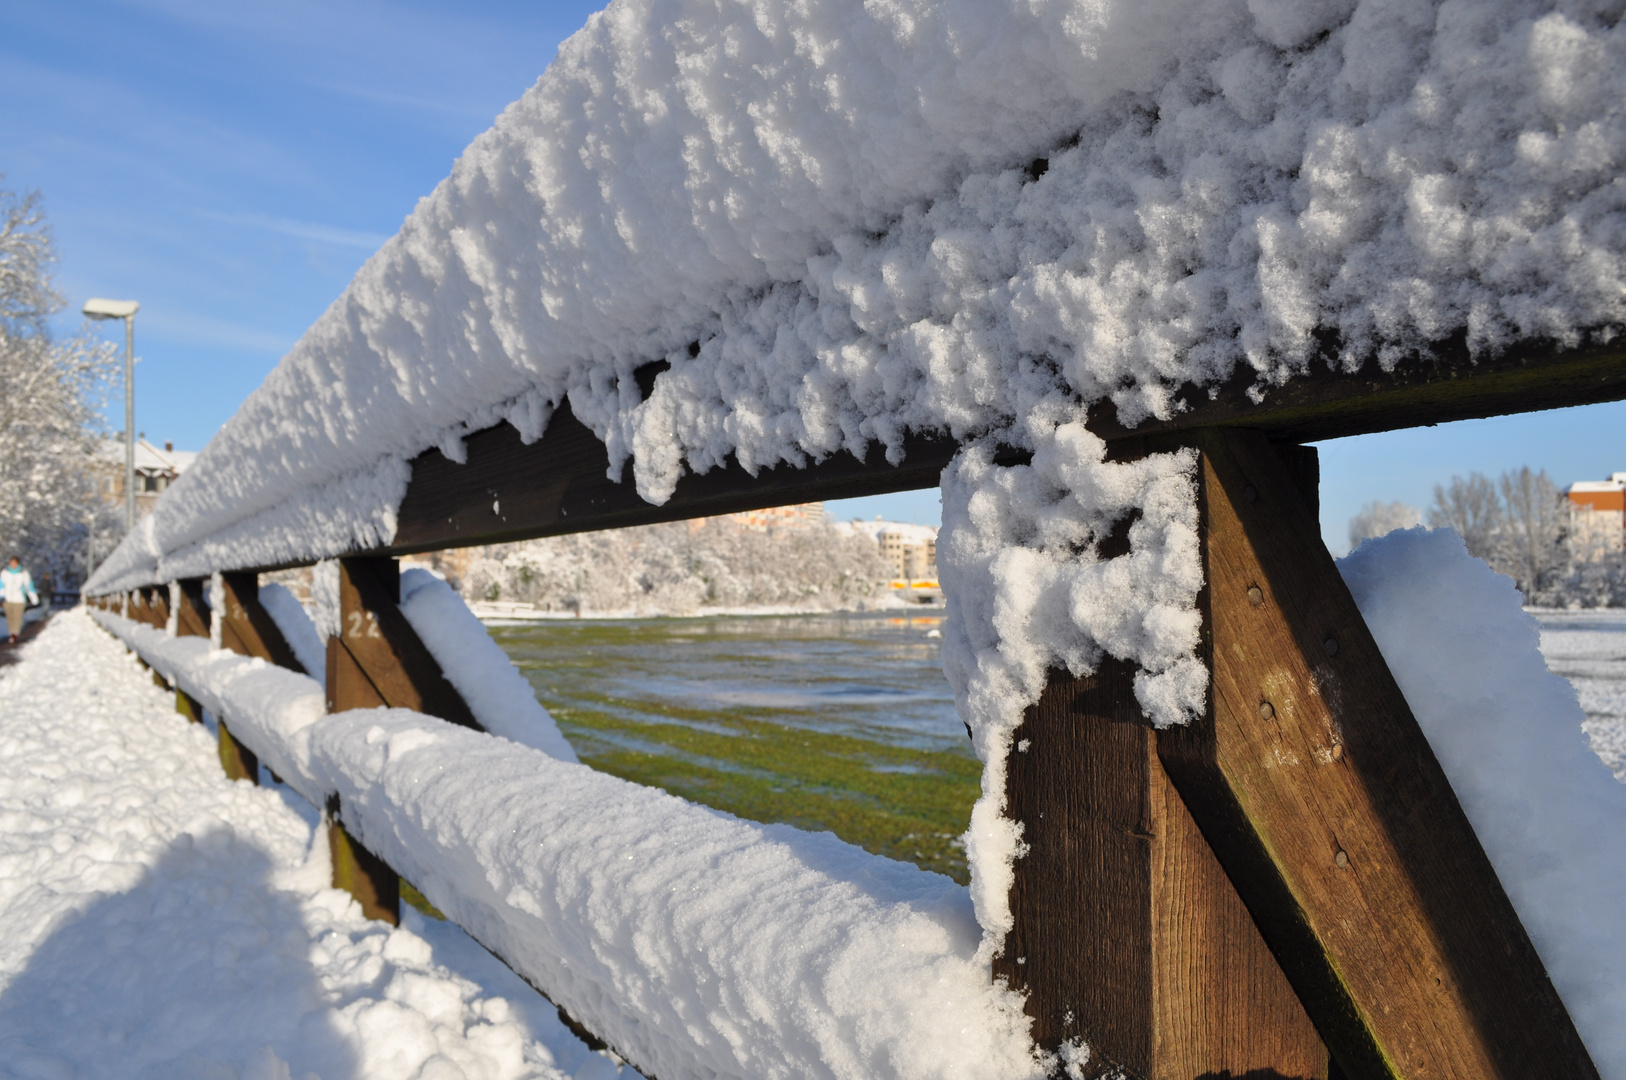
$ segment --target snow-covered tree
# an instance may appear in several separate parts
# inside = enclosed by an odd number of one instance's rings
[[[104,537],[103,552],[115,537],[120,521],[95,495],[92,456],[101,430],[100,407],[117,365],[117,346],[97,340],[86,327],[67,341],[53,341],[47,319],[64,305],[50,285],[55,253],[37,193],[21,194],[0,188],[0,556],[20,554],[38,579],[48,575],[58,582],[83,575],[86,538],[93,531]]]
[[[884,596],[893,571],[871,539],[834,525],[760,530],[745,527],[725,517],[551,538],[483,548],[473,553],[453,582],[468,600],[509,600],[551,611],[619,611],[680,614],[712,607],[780,606],[827,610],[872,604]],[[455,569],[449,559],[442,563],[443,570]]]
[[[1534,473],[1527,467],[1502,474],[1499,484],[1505,518],[1500,555],[1503,571],[1513,577],[1527,598],[1535,599],[1567,569],[1569,559],[1564,544],[1568,521],[1565,497],[1544,471]]]
[[[1349,540],[1351,548],[1358,546],[1363,540],[1383,536],[1397,529],[1408,528],[1421,524],[1423,516],[1418,509],[1402,502],[1381,503],[1375,501],[1365,505],[1349,522]]]
[[[1471,555],[1493,564],[1503,520],[1503,508],[1496,486],[1489,478],[1476,471],[1467,477],[1453,476],[1448,486],[1434,485],[1434,503],[1427,515],[1429,526],[1453,528],[1463,539]]]

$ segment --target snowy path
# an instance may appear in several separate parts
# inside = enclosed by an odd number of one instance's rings
[[[309,808],[295,796],[224,780],[210,734],[173,713],[173,698],[79,610],[58,616],[0,677],[0,952],[0,1078],[124,1077],[175,1080],[273,1080],[314,1075],[326,1080],[494,1080],[525,1077],[615,1077],[615,1067],[568,1034],[549,1005],[455,928],[406,911],[401,930],[365,920],[346,894],[330,889],[327,853]]]
[[[1593,611],[1533,611],[1542,628],[1541,648],[1551,670],[1571,680],[1587,718],[1584,724],[1593,749],[1621,781],[1626,783],[1626,612],[1618,610]]]

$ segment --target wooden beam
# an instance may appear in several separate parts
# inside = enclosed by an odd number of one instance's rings
[[[1008,761],[1008,813],[1022,824],[1027,854],[1016,862],[1011,902],[1015,923],[993,972],[1025,996],[1036,1042],[1048,1051],[1079,1038],[1091,1049],[1085,1076],[1127,1075],[1155,1080],[1189,1080],[1216,1076],[1328,1077],[1328,1055],[1305,1011],[1160,765],[1154,736],[1133,695],[1134,665],[1108,659],[1091,679],[1054,672],[1040,703],[1028,709]]]
[[[607,479],[608,457],[604,444],[573,415],[567,401],[557,409],[543,438],[526,446],[513,426],[503,424],[472,434],[465,440],[467,464],[454,464],[435,448],[414,459],[411,484],[400,509],[395,540],[377,554],[401,554],[586,531],[674,521],[800,502],[878,494],[938,486],[942,470],[959,447],[947,437],[912,436],[905,441],[906,457],[900,466],[888,465],[879,446],[872,446],[865,461],[843,452],[802,469],[787,465],[762,470],[753,478],[734,462],[703,475],[684,475],[670,501],[658,508],[639,497],[629,474],[620,483]]]
[[[1261,434],[1208,432],[1201,435],[1203,548],[1207,566],[1206,621],[1213,670],[1209,714],[1202,722],[1159,733],[1159,758],[1346,1075],[1353,1078],[1595,1078],[1597,1073],[1453,791],[1342,581],[1290,472]]]
[[[1147,420],[1130,430],[1118,422],[1114,407],[1105,403],[1092,410],[1089,427],[1108,441],[1217,427],[1254,429],[1276,441],[1302,443],[1472,419],[1626,400],[1626,338],[1607,345],[1565,350],[1545,341],[1518,345],[1497,356],[1472,359],[1461,337],[1438,344],[1436,356],[1407,360],[1386,372],[1372,359],[1354,373],[1337,370],[1331,345],[1311,362],[1309,372],[1263,392],[1262,400],[1253,400],[1256,377],[1248,368],[1217,388],[1186,387],[1175,395],[1183,410],[1168,421]]]
[[[399,566],[393,558],[353,558],[340,560],[340,605],[341,635],[328,640],[328,711],[383,705],[410,709],[478,730],[483,730],[464,700],[445,677],[439,665],[399,609]]]
[[[250,572],[222,574],[224,613],[222,628],[222,643],[224,647],[241,655],[256,657],[296,672],[306,672],[271,615],[260,602],[258,595],[258,574]]]

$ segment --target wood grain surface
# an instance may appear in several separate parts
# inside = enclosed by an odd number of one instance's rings
[[[1202,434],[1203,533],[1207,575],[1206,617],[1213,675],[1210,714],[1203,723],[1159,735],[1160,758],[1346,1076],[1366,1078],[1595,1078],[1597,1074],[1498,879],[1328,553],[1290,472],[1262,434],[1239,432]]]
[[[1008,813],[1022,824],[1027,854],[1017,861],[1011,900],[1015,926],[994,966],[995,975],[1026,995],[1035,1038],[1047,1050],[1081,1038],[1092,1050],[1087,1076],[1107,1076],[1121,1070],[1151,1080],[1189,1080],[1216,1076],[1327,1077],[1327,1054],[1307,1016],[1159,763],[1155,735],[1142,718],[1133,694],[1134,665],[1108,658],[1094,676],[1082,679],[1054,671],[1042,699],[1028,710],[1008,761]]]

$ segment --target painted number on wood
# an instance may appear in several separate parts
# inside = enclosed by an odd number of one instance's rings
[[[381,637],[375,615],[370,611],[352,611],[347,614],[346,637],[351,639],[368,638],[377,639]]]

